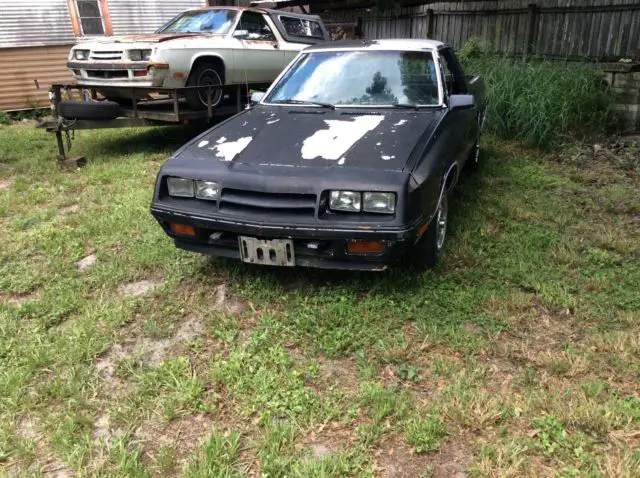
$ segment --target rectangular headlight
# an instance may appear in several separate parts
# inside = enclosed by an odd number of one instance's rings
[[[396,205],[396,197],[395,193],[383,192],[365,192],[363,195],[363,208],[364,212],[374,213],[389,214],[395,213]]]
[[[218,199],[220,192],[220,184],[215,182],[207,181],[196,181],[195,194],[196,198],[201,199],[215,201]]]
[[[87,60],[89,56],[90,50],[87,50],[79,49],[74,51],[74,58],[77,60]]]
[[[168,191],[170,196],[179,197],[194,197],[194,181],[190,179],[179,178],[175,177],[169,177],[167,180]]]
[[[130,60],[135,61],[147,61],[150,59],[151,55],[151,49],[144,49],[140,50],[136,49],[137,50],[129,50],[129,56]]]
[[[360,212],[362,204],[361,193],[352,191],[330,191],[330,203],[329,205],[331,210],[349,212]]]

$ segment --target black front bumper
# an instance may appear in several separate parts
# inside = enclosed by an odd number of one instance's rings
[[[262,239],[292,239],[294,243],[295,262],[297,266],[348,270],[381,271],[403,258],[419,237],[419,230],[424,221],[420,221],[407,227],[397,227],[371,228],[364,226],[349,228],[328,224],[318,227],[250,222],[235,218],[231,219],[223,219],[200,216],[155,204],[151,208],[151,213],[179,248],[193,252],[231,258],[240,259],[238,236],[245,236]],[[387,246],[384,252],[377,254],[372,253],[348,254],[346,248],[347,242],[352,240],[371,241],[384,241]],[[169,228],[169,222],[193,227],[196,232],[196,237],[175,234]]]

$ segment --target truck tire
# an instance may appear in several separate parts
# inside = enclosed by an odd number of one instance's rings
[[[446,191],[442,197],[436,213],[424,234],[413,247],[410,255],[411,263],[422,269],[427,268],[431,268],[435,266],[445,247],[448,222],[448,194]]]
[[[65,118],[85,120],[108,120],[116,118],[120,112],[120,107],[117,103],[109,101],[105,101],[87,102],[71,100],[65,100],[58,103],[58,114]]]
[[[220,86],[224,85],[224,72],[222,68],[212,62],[203,62],[196,65],[190,74],[186,86],[190,87],[215,86]],[[189,91],[184,95],[189,106],[193,109],[199,110],[206,109],[208,100],[207,95],[208,93],[206,89]],[[218,88],[211,91],[211,106],[216,107],[222,102],[224,95],[223,88]]]

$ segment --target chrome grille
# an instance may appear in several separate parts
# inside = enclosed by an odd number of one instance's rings
[[[91,51],[90,56],[90,60],[121,60],[123,56],[123,51],[121,50],[119,51]]]

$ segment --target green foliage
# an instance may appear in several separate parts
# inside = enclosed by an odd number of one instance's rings
[[[0,110],[0,125],[8,125],[12,124],[12,119],[10,115],[6,112],[2,110]]]
[[[564,141],[581,136],[608,131],[616,126],[613,104],[614,98],[612,93],[599,76],[596,70],[583,65],[535,60],[524,62],[520,59],[511,59],[484,54],[487,49],[476,40],[471,40],[459,53],[467,74],[478,74],[483,76],[487,92],[488,105],[486,131],[505,139],[516,139],[544,149],[553,149]]]
[[[439,415],[432,411],[426,411],[408,420],[405,425],[405,435],[407,443],[412,447],[416,453],[425,453],[439,450],[439,443],[446,435],[446,430]]]
[[[234,431],[224,435],[214,431],[208,440],[203,446],[201,456],[192,462],[184,474],[185,477],[194,478],[206,477],[217,478],[229,478],[243,476],[238,469],[238,463],[240,452],[240,434]]]

